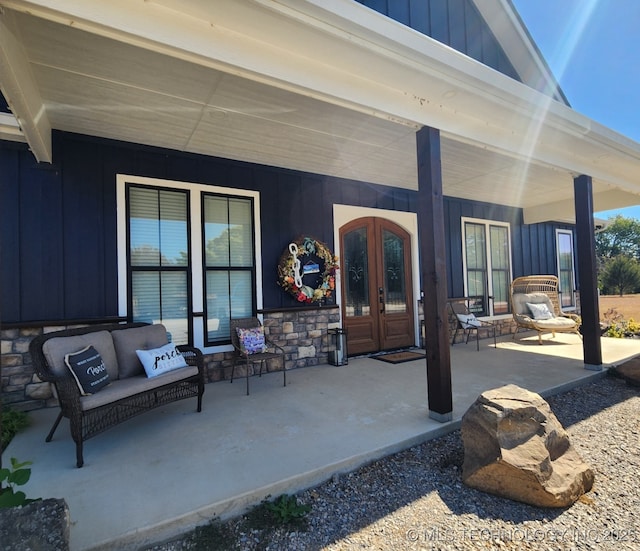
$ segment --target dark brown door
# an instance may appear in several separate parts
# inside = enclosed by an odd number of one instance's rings
[[[347,329],[348,355],[356,355],[412,346],[415,342],[414,331],[410,236],[404,229],[390,221],[380,218],[368,217],[355,220],[342,227],[340,231],[342,266],[340,271],[342,283],[343,326]]]

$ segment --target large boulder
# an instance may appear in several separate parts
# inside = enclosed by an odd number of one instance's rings
[[[484,392],[463,416],[461,429],[464,448],[463,480],[467,485],[483,491],[540,507],[565,507],[571,505],[583,494],[591,489],[594,481],[594,472],[579,456],[570,443],[568,435],[551,410],[547,402],[538,395],[515,385],[509,385]]]
[[[70,516],[68,507],[64,499],[46,499],[35,501],[21,507],[0,508],[0,549],[16,551],[69,551]]]

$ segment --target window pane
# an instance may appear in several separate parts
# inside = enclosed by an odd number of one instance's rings
[[[160,239],[161,261],[163,266],[168,265],[186,266],[188,263],[188,243],[187,220],[187,195],[181,192],[160,191]]]
[[[558,246],[559,262],[561,270],[572,269],[573,265],[573,261],[572,238],[571,234],[563,233],[558,233]]]
[[[573,237],[571,233],[558,231],[557,234],[557,240],[559,276],[559,280],[561,303],[561,307],[567,307],[574,306],[574,296],[573,292],[575,287],[574,279],[573,260]]]
[[[351,316],[365,316],[370,314],[370,308],[368,290],[369,283],[368,275],[367,233],[366,228],[361,228],[348,233],[344,237],[344,250],[343,254],[344,260],[345,298],[346,303],[345,308],[346,315]]]
[[[130,218],[129,222],[131,249],[131,265],[136,266],[144,265],[149,266],[160,266],[160,237],[158,229],[159,222],[158,203],[158,191],[150,189],[130,188]]]
[[[188,312],[188,300],[187,273],[183,271],[177,272],[163,272],[161,275],[161,297],[162,305],[160,322],[164,324],[172,339],[175,344],[188,344],[189,340],[189,332],[187,312]]]
[[[187,201],[186,192],[164,191],[130,187],[130,218],[129,222],[131,246],[131,266],[186,266],[188,262]]]
[[[253,315],[253,296],[252,275],[251,271],[227,271],[209,270],[206,276],[207,298],[207,332],[209,342],[222,341],[228,341],[230,337],[230,318],[236,318],[249,317]]]
[[[228,207],[227,199],[223,197],[205,196],[204,201],[204,212],[206,259],[206,266],[210,267],[217,266],[221,266],[225,267],[229,266],[229,260],[230,256],[229,251],[230,242],[228,234],[229,230]]]
[[[493,314],[505,314],[509,312],[510,272],[508,231],[506,227],[496,226],[490,226],[490,233],[491,263],[491,270],[493,302]]]
[[[160,272],[132,272],[132,299],[133,309],[132,316],[134,321],[153,323],[160,319]]]
[[[493,303],[493,314],[505,314],[509,312],[509,292],[510,283],[509,272],[505,270],[493,270],[492,273],[493,295],[494,298]]]
[[[160,323],[164,324],[176,344],[188,344],[188,322],[187,313],[188,309],[187,276],[185,272],[166,272],[134,271],[132,275],[132,285],[133,321],[140,321],[150,323]]]
[[[230,326],[229,321],[230,317],[229,300],[229,283],[228,272],[224,271],[208,271],[206,275],[206,285],[207,295],[206,299],[207,311],[207,329],[208,339],[210,342],[222,340],[228,340],[230,337]]]
[[[403,244],[402,239],[388,230],[383,230],[383,252],[384,258],[383,262],[385,282],[385,308],[390,313],[395,313],[406,312],[407,308],[406,292],[405,287],[405,264]]]
[[[231,266],[240,267],[248,267],[253,265],[253,238],[251,210],[251,201],[242,199],[229,199],[229,212],[231,251],[230,259]]]
[[[206,248],[206,263],[208,267],[253,267],[253,240],[252,203],[247,199],[231,198],[211,196],[205,196],[204,203],[205,240]]]
[[[465,224],[466,246],[466,251],[467,267],[470,269],[475,269],[484,270],[486,267],[486,254],[485,233],[485,229],[483,225],[467,223]]]
[[[508,234],[507,229],[508,228],[492,226],[490,230],[491,266],[493,270],[500,269],[507,269],[509,265]]]

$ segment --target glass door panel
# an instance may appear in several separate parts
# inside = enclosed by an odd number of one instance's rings
[[[343,244],[344,249],[342,253],[344,265],[345,307],[345,314],[350,317],[359,316],[366,316],[370,314],[369,279],[369,266],[367,246],[368,242],[367,235],[367,228],[363,227],[350,232],[344,235]]]
[[[387,313],[407,312],[407,301],[405,281],[405,262],[403,242],[401,238],[393,233],[385,229],[383,232],[383,266],[385,287],[384,292],[385,309]]]

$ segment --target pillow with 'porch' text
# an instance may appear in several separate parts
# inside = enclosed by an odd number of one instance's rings
[[[188,366],[184,358],[173,343],[169,343],[161,347],[148,350],[136,350],[136,353],[143,366],[148,378],[156,377],[165,373]]]
[[[77,352],[66,354],[64,360],[75,380],[82,395],[87,396],[97,392],[109,384],[110,378],[101,355],[93,346],[90,345]]]

